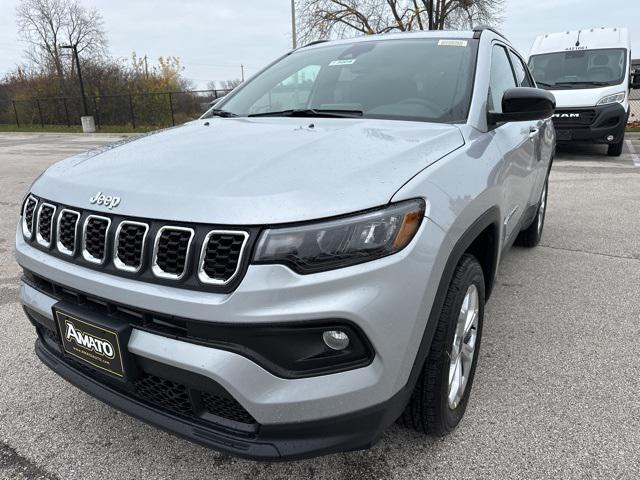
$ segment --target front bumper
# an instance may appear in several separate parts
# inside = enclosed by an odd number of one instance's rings
[[[614,144],[620,142],[623,137],[628,117],[628,113],[620,103],[601,106],[581,108],[558,107],[553,119],[557,142],[586,142],[602,144]],[[612,139],[608,139],[611,135]]]
[[[131,307],[200,320],[236,325],[263,324],[342,318],[358,326],[371,343],[376,356],[368,366],[338,373],[307,378],[287,379],[274,375],[241,354],[186,342],[134,329],[128,344],[128,351],[137,357],[209,379],[222,387],[256,420],[258,427],[251,438],[226,429],[222,435],[219,429],[176,417],[127,397],[90,374],[76,370],[41,341],[36,348],[41,359],[56,372],[89,393],[135,416],[190,439],[237,455],[268,459],[293,458],[368,447],[400,413],[412,390],[409,380],[444,265],[446,239],[442,231],[427,219],[409,247],[398,254],[368,263],[320,274],[300,276],[278,265],[251,266],[238,289],[229,294],[206,293],[155,285],[109,275],[63,261],[28,245],[17,231],[16,244],[18,262],[26,269],[53,282]],[[57,300],[24,283],[20,292],[23,305],[48,319],[53,319],[52,308]]]
[[[394,421],[401,412],[411,392],[404,389],[382,404],[326,420],[261,426],[256,432],[239,432],[216,425],[211,426],[169,413],[164,410],[140,401],[72,366],[46,348],[41,340],[36,340],[35,351],[41,361],[59,375],[75,386],[98,399],[132,416],[164,430],[205,446],[241,457],[266,461],[291,460],[332,453],[367,448],[374,444],[388,425]]]

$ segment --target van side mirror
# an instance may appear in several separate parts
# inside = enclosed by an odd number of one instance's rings
[[[555,110],[556,103],[553,94],[546,90],[536,88],[524,87],[517,87],[506,90],[502,99],[502,112],[489,112],[488,119],[490,124],[495,124],[503,122],[528,121],[547,119],[552,116]]]
[[[632,71],[631,79],[630,88],[635,89],[640,89],[640,69],[636,69],[633,73]]]

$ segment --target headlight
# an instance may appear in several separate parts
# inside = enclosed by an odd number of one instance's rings
[[[278,263],[287,265],[298,273],[305,274],[345,267],[383,257],[400,251],[412,240],[420,225],[425,212],[425,201],[418,199],[399,203],[374,211],[343,217],[338,219],[291,227],[270,229],[263,232],[260,237],[253,261],[255,263]]]
[[[603,105],[617,103],[621,103],[625,100],[626,94],[626,92],[622,92],[614,94],[605,96],[596,104],[599,105]]]

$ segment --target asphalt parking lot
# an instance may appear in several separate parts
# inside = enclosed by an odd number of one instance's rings
[[[374,449],[290,463],[264,464],[231,458],[171,436],[112,409],[66,383],[39,363],[33,351],[35,332],[23,314],[18,301],[20,271],[13,256],[14,233],[22,197],[32,180],[48,165],[67,156],[121,138],[113,135],[0,134],[0,479],[82,479],[169,478],[173,479],[288,478],[380,479],[395,478],[564,478],[637,479],[640,472],[640,136],[629,136],[623,157],[609,158],[602,147],[580,147],[559,150],[551,177],[546,228],[540,247],[532,250],[513,248],[501,264],[496,290],[487,308],[483,343],[474,389],[465,419],[455,433],[444,439],[430,439],[393,425]]]

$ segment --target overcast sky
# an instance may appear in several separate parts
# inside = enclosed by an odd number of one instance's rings
[[[289,0],[252,0],[245,2],[234,0],[83,0],[82,3],[98,9],[104,19],[111,55],[128,59],[134,49],[139,56],[148,55],[150,60],[162,55],[174,55],[180,57],[185,68],[185,76],[193,80],[197,87],[204,87],[208,81],[240,78],[240,64],[245,64],[245,72],[250,75],[267,63],[287,51],[291,44]],[[525,56],[537,34],[599,26],[625,26],[629,28],[636,58],[640,57],[640,0],[510,0],[506,0],[501,29]],[[21,63],[24,46],[19,42],[15,21],[15,10],[18,0],[1,0],[2,14],[0,18],[0,75]]]

